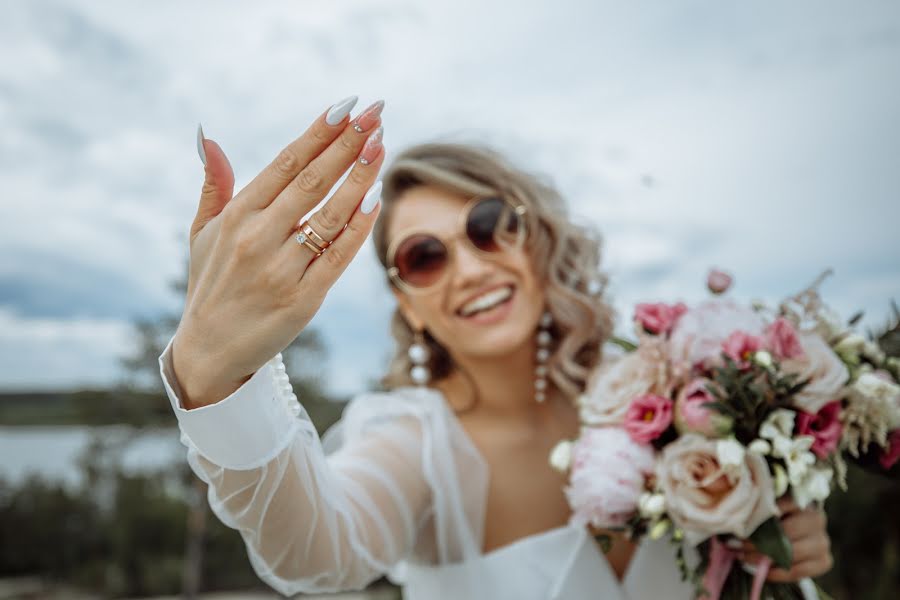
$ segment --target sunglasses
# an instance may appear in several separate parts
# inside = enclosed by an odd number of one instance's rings
[[[475,197],[467,203],[460,215],[462,232],[453,238],[441,238],[434,234],[418,232],[404,232],[398,235],[388,250],[388,276],[397,287],[408,293],[422,292],[440,283],[447,273],[451,257],[451,239],[463,238],[479,253],[488,258],[496,258],[505,250],[522,248],[526,236],[525,215],[527,211],[524,205],[516,204],[499,197]]]

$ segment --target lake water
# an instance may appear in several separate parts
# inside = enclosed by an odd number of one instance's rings
[[[113,455],[128,474],[164,469],[184,462],[186,448],[180,443],[178,428],[140,429],[125,426],[4,427],[0,426],[0,477],[14,484],[20,482],[32,473],[47,479],[60,481],[69,486],[78,487],[82,482],[82,475],[78,461],[95,439],[105,444],[124,444],[121,452]]]

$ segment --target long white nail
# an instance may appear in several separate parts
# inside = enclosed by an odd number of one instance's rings
[[[197,136],[197,148],[199,156],[204,166],[206,166],[207,161],[204,147],[203,142],[205,138],[203,132],[202,128],[202,124],[198,123]]]
[[[333,126],[339,124],[351,111],[357,102],[358,98],[355,94],[346,98],[333,105],[328,111],[325,119],[327,124]]]
[[[374,184],[370,188],[365,195],[360,205],[360,211],[364,214],[368,214],[372,212],[380,200],[381,196],[382,184],[381,179]]]

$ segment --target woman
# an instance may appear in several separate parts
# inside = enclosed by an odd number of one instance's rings
[[[588,532],[567,525],[570,512],[563,492],[564,480],[546,461],[554,442],[575,436],[579,423],[573,401],[600,360],[600,349],[611,328],[611,312],[604,300],[597,241],[567,220],[557,193],[490,152],[457,145],[423,145],[401,154],[380,183],[375,181],[383,160],[380,101],[350,120],[355,96],[333,105],[233,199],[233,175],[220,147],[200,135],[199,148],[207,176],[191,235],[191,261],[185,311],[176,334],[160,358],[161,374],[179,420],[192,469],[210,484],[209,501],[219,519],[243,533],[253,567],[265,581],[284,594],[359,588],[386,572],[405,584],[406,598],[689,598],[693,590],[679,579],[667,541],[634,545],[619,537],[608,555],[601,554]],[[279,353],[302,330],[374,226],[375,245],[399,305],[392,328],[399,345],[386,380],[390,391],[355,397],[324,443],[332,449],[327,458],[312,425],[291,390]],[[771,579],[794,580],[823,573],[831,563],[822,512],[785,507],[784,524],[794,544],[795,566],[789,572],[772,571]],[[348,168],[350,173],[327,203],[298,225]]]

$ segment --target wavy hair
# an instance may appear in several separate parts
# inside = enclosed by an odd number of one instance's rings
[[[600,235],[593,229],[570,221],[564,200],[552,186],[517,168],[495,151],[482,146],[456,143],[427,143],[410,147],[398,155],[383,175],[382,212],[374,227],[373,238],[380,263],[387,269],[387,253],[390,242],[387,233],[395,201],[413,187],[428,185],[467,197],[499,195],[526,205],[527,249],[546,294],[546,308],[553,316],[551,354],[548,362],[548,380],[571,400],[583,392],[590,373],[602,358],[602,345],[612,333],[614,311],[606,300],[607,275],[600,270]],[[413,384],[409,374],[411,363],[407,353],[415,334],[397,307],[390,327],[397,346],[382,383],[387,389]],[[434,381],[446,377],[457,367],[447,351],[426,330],[425,340],[431,352],[428,366]]]

